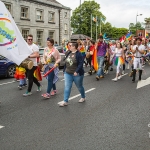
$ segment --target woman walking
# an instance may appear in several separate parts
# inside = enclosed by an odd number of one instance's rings
[[[120,69],[122,64],[123,66],[124,62],[124,58],[123,60],[124,56],[124,52],[122,48],[122,45],[119,41],[117,44],[117,48],[115,50],[114,57],[115,55],[114,59],[114,63],[116,66],[116,77],[113,79],[112,80],[116,82],[117,80],[121,78],[121,72]]]
[[[44,73],[48,72],[50,69],[55,68],[50,74],[48,74],[47,78],[48,82],[47,91],[45,94],[42,94],[42,97],[47,98],[47,99],[50,98],[50,91],[52,96],[53,95],[57,94],[56,93],[56,84],[55,84],[58,80],[58,71],[59,73],[58,65],[61,60],[61,58],[59,52],[54,46],[54,40],[49,38],[47,40],[47,46],[44,50],[43,58],[45,66],[44,64]],[[51,93],[51,90],[53,87],[53,91]]]
[[[68,100],[70,95],[73,82],[74,82],[79,91],[81,95],[81,99],[78,101],[81,103],[85,101],[85,91],[83,85],[84,71],[83,66],[84,60],[81,53],[77,50],[78,48],[78,43],[72,43],[71,46],[70,52],[66,58],[65,61],[64,74],[65,84],[64,97],[64,101],[58,103],[59,106],[63,107],[68,105]]]

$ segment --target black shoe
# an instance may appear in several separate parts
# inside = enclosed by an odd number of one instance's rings
[[[110,71],[113,71],[113,68],[111,68]]]
[[[27,87],[27,84],[23,84],[24,87]]]
[[[96,76],[97,81],[100,79],[99,76]]]
[[[135,83],[135,80],[132,79],[132,83]]]
[[[88,72],[91,76],[92,75],[92,71],[91,70]]]

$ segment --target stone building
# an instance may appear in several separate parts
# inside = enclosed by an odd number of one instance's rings
[[[64,6],[55,0],[6,0],[2,0],[12,15],[23,37],[26,39],[28,34],[33,34],[34,38],[33,38],[36,43],[42,47],[46,46],[46,41],[47,37],[53,38],[60,46],[65,40],[70,40],[71,31],[70,22],[70,13],[71,9],[67,7]]]

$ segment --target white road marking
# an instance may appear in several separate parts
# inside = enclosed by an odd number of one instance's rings
[[[137,89],[138,89],[150,84],[150,77],[145,80],[138,81],[137,86],[136,90]]]
[[[72,97],[69,98],[69,101],[76,98],[80,96],[82,94],[77,94],[79,95],[76,95]],[[97,88],[92,88],[86,91],[84,92],[86,93],[90,92],[96,89]],[[58,101],[58,104],[62,102],[64,101],[60,101],[59,103]]]
[[[122,77],[128,74],[129,73],[124,73],[126,74],[121,75]]]
[[[5,127],[0,125],[0,129],[3,128]]]
[[[11,84],[12,83],[17,82],[15,81],[10,81],[12,82],[8,82],[0,84],[0,86],[3,85]]]

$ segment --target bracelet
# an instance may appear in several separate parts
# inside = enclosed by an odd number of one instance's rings
[[[27,57],[30,58],[30,56]]]

